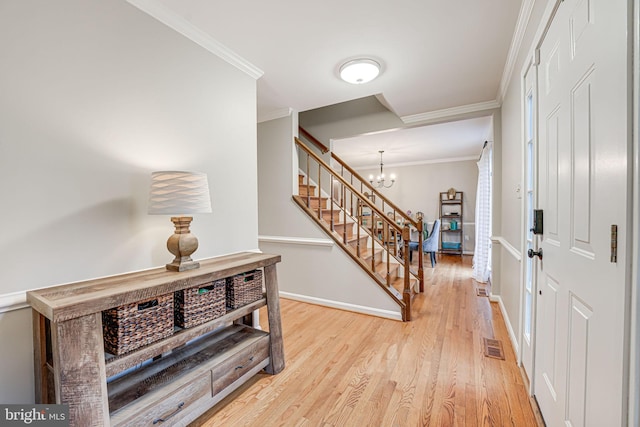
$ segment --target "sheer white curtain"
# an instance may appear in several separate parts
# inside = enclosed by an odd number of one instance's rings
[[[491,161],[491,144],[487,144],[484,148],[480,159],[477,164],[479,170],[476,200],[475,223],[475,244],[473,266],[473,278],[478,281],[483,283],[488,281],[491,269]]]

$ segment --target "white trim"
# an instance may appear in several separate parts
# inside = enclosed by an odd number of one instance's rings
[[[279,294],[281,298],[293,300],[332,308],[380,317],[395,320],[402,321],[402,316],[400,312],[397,312],[370,307],[357,305],[336,301],[302,295],[280,291]]]
[[[265,73],[263,71],[225,46],[184,18],[168,8],[156,0],[127,0],[127,2],[161,22],[217,56],[257,80]]]
[[[458,115],[460,115],[499,108],[502,105],[496,100],[489,101],[455,107],[445,109],[422,113],[404,116],[400,117],[405,124],[409,124],[426,121],[446,118]]]
[[[4,294],[0,294],[0,313],[8,312],[30,307],[25,296],[28,291],[20,291]],[[196,259],[199,261],[210,259],[214,259],[225,256],[230,255],[248,252],[257,253],[263,253],[259,248],[254,248],[241,251],[222,254],[211,257]],[[64,283],[62,284],[70,284],[118,276],[124,273],[119,273],[117,274],[107,275],[94,278],[85,279]],[[159,266],[130,271],[133,272],[142,272],[159,268]],[[56,284],[56,285],[46,286],[41,288],[31,289],[32,290],[46,289],[60,285]]]
[[[17,292],[9,293],[0,295],[0,313],[3,313],[23,309],[29,307],[26,300],[26,291],[19,291]]]
[[[500,308],[501,313],[506,326],[509,337],[516,356],[516,361],[520,360],[519,349],[519,345],[507,312],[500,295],[495,295],[491,294],[489,298],[490,302],[497,302]]]
[[[265,112],[258,112],[258,123],[266,122],[267,121],[278,119],[290,116],[293,112],[293,109],[288,107],[273,110]]]
[[[389,168],[390,167],[398,167],[417,166],[429,164],[448,163],[463,161],[473,161],[477,162],[477,156],[467,156],[465,157],[459,157],[427,160],[412,162],[389,164],[385,163],[384,165]],[[379,170],[380,166],[378,163],[377,165],[361,166],[354,168],[360,170],[371,170],[375,169]]]
[[[262,235],[258,237],[259,242],[264,243],[292,244],[299,245],[322,246],[326,247],[330,247],[335,245],[334,241],[330,239],[306,238],[301,237],[279,236],[262,236]]]
[[[523,0],[520,10],[516,26],[503,72],[497,97],[497,101],[501,103],[508,89],[509,84],[512,77],[514,68],[520,51],[523,40],[533,9],[536,0]]]
[[[630,326],[629,330],[630,340],[629,362],[628,413],[627,423],[631,426],[637,426],[640,422],[640,340],[637,335],[640,328],[640,274],[639,270],[640,262],[640,207],[640,150],[638,150],[640,137],[640,0],[633,0],[633,7],[632,41],[633,47],[633,67],[632,138],[632,153],[631,161],[633,166],[632,179],[633,186],[632,201],[632,232],[635,237],[632,241],[631,255],[632,278],[630,310]]]
[[[491,239],[492,243],[499,244],[505,248],[518,262],[522,262],[522,256],[520,251],[519,251],[504,238],[501,236],[492,236]]]

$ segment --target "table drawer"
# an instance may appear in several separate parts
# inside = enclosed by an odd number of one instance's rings
[[[164,391],[153,396],[148,396],[130,407],[125,407],[111,417],[112,426],[171,426],[177,423],[201,403],[209,401],[211,397],[211,379],[208,375],[204,375],[179,388],[174,392],[169,394]]]
[[[255,342],[240,351],[232,357],[211,369],[212,387],[212,393],[214,396],[226,388],[253,368],[259,365],[269,358],[269,336],[267,335],[261,337]]]

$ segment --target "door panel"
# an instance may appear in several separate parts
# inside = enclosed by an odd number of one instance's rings
[[[542,153],[541,157],[545,163],[543,166],[544,173],[542,175],[545,180],[541,183],[545,212],[545,229],[544,238],[550,243],[559,246],[558,225],[558,192],[559,183],[558,179],[559,175],[558,166],[558,144],[560,125],[560,107],[558,106],[548,115],[545,121],[545,128],[542,133],[546,135],[546,139],[539,145]]]
[[[543,259],[534,261],[539,291],[536,304],[535,395],[548,426],[619,426],[624,424],[628,370],[625,361],[626,299],[628,294],[626,248],[625,240],[629,215],[626,198],[631,168],[627,159],[630,134],[628,90],[630,70],[627,54],[627,0],[566,0],[561,2],[540,46],[539,134],[538,207],[544,210],[545,228],[538,245],[543,251]],[[610,262],[611,224],[618,225],[618,263]]]
[[[581,426],[585,425],[584,421],[586,405],[586,378],[584,374],[587,370],[588,348],[587,343],[589,335],[589,321],[593,314],[592,310],[581,301],[576,295],[571,295],[571,311],[568,335],[569,349],[568,361],[569,361],[567,400],[567,414],[573,425],[577,426]]]
[[[538,337],[545,338],[538,341],[536,350],[537,354],[536,367],[536,373],[540,374],[544,381],[543,389],[546,385],[547,390],[552,401],[546,405],[553,406],[557,400],[557,394],[556,390],[558,386],[557,369],[557,356],[558,332],[557,328],[558,324],[558,292],[560,288],[559,283],[547,274],[545,283],[540,288],[545,296],[545,304],[540,307],[541,311]]]
[[[572,145],[573,156],[572,179],[571,219],[572,223],[571,247],[577,254],[585,256],[591,259],[595,256],[591,241],[592,221],[592,209],[593,175],[594,171],[592,160],[595,156],[592,140],[592,108],[591,101],[593,68],[591,68],[586,75],[571,92],[571,106],[572,112],[571,125],[573,130]]]

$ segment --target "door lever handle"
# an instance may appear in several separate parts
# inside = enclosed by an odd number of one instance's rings
[[[527,253],[527,254],[529,258],[533,258],[534,256],[538,256],[541,261],[543,257],[543,253],[542,248],[538,250],[540,251],[534,251],[533,249],[529,249]]]

